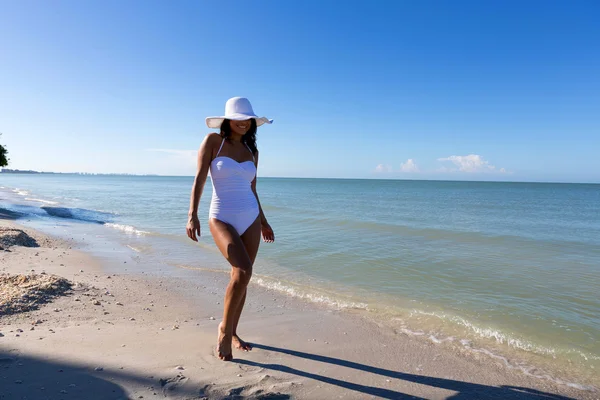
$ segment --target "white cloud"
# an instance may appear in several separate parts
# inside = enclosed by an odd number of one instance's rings
[[[485,172],[506,173],[505,167],[498,169],[493,165],[492,165],[480,155],[471,154],[464,156],[455,156],[455,155],[443,158],[439,158],[438,161],[443,162],[451,162],[456,168],[449,168],[445,166],[439,169],[438,172],[457,172],[455,171],[470,173],[483,173]]]
[[[187,150],[165,149],[146,149],[146,151],[151,152],[163,153],[167,155],[168,163],[174,167],[185,168],[191,168],[193,172],[196,167],[198,150]]]
[[[387,173],[392,172],[392,170],[391,166],[383,164],[379,164],[375,169],[375,172],[380,173]]]
[[[405,163],[401,163],[400,167],[400,171],[406,173],[415,173],[420,172],[419,168],[413,159],[408,159]]]

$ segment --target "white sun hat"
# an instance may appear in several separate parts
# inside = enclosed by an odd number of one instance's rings
[[[254,112],[250,102],[247,98],[239,97],[233,97],[226,102],[225,109],[225,115],[217,117],[207,117],[206,122],[207,126],[212,129],[220,129],[222,122],[226,119],[240,121],[242,120],[255,119],[258,127],[266,123],[270,124],[274,121],[264,117],[258,117]]]

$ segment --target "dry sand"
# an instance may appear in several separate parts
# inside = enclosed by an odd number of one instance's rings
[[[415,398],[438,399],[598,399],[598,392],[581,390],[547,380],[530,377],[486,356],[477,359],[470,355],[453,353],[439,346],[394,332],[350,313],[328,310],[252,286],[238,333],[256,347],[250,352],[234,352],[234,362],[221,362],[213,354],[226,277],[215,275],[209,284],[140,274],[107,274],[99,262],[75,248],[76,244],[50,238],[4,219],[0,226],[11,229],[23,229],[38,247],[10,246],[7,251],[0,251],[0,271],[5,278],[36,273],[39,302],[31,299],[21,303],[34,305],[26,311],[13,307],[0,315],[0,399],[136,399],[140,398],[209,399],[396,399]],[[68,281],[69,288],[45,296],[44,282],[59,282],[52,275]],[[25,282],[22,278],[3,281],[3,293],[16,282]],[[24,293],[14,296],[14,286],[10,304]]]

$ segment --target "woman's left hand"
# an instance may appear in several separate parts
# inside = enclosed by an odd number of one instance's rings
[[[267,222],[261,224],[261,229],[262,233],[263,241],[267,243],[271,243],[275,241],[274,233],[271,227]]]

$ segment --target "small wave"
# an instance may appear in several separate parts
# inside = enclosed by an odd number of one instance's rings
[[[53,205],[55,205],[59,203],[57,202],[47,200],[32,198],[25,198],[25,200],[39,202],[46,204]]]
[[[54,217],[77,220],[87,222],[91,222],[100,224],[104,224],[108,222],[112,216],[111,214],[101,212],[92,210],[76,208],[54,207],[50,207],[44,206],[39,208],[43,209],[50,216]]]
[[[1,208],[20,214],[24,216],[35,216],[40,217],[47,216],[47,213],[45,211],[38,207],[28,205],[16,204],[12,204],[3,204]]]
[[[539,373],[537,368],[525,365],[512,363],[510,360],[505,357],[494,353],[486,349],[480,348],[472,348],[470,342],[467,344],[463,344],[465,348],[472,352],[484,354],[489,357],[500,361],[508,368],[518,370],[528,376],[539,379],[547,380],[559,385],[563,385],[583,391],[595,392],[597,389],[595,386],[576,383],[563,380],[552,376],[546,372]]]
[[[508,336],[508,335],[497,330],[489,328],[483,328],[476,326],[463,318],[459,317],[452,317],[451,320],[466,327],[480,337],[489,339],[493,339],[500,344],[505,344],[511,347],[529,352],[545,355],[556,356],[556,350],[552,348],[543,347],[524,340]]]
[[[452,322],[465,327],[479,337],[486,339],[494,339],[497,343],[528,352],[544,355],[555,356],[557,351],[555,349],[537,345],[528,341],[510,336],[498,330],[491,328],[485,328],[477,326],[461,317],[455,316],[449,316],[445,314],[441,314],[434,312],[427,312],[419,310],[413,310],[410,315],[424,315],[433,317]]]
[[[149,232],[139,230],[132,226],[119,224],[111,223],[106,223],[105,225],[111,228],[116,229],[128,234],[140,236],[149,234]],[[136,250],[134,249],[134,251],[138,251]]]
[[[19,195],[24,196],[30,195],[28,194],[30,193],[24,190],[18,189],[20,188],[16,188],[12,190],[12,191]]]
[[[126,247],[127,247],[135,252],[139,253],[142,251],[138,248],[134,247],[130,245],[126,245]]]
[[[557,384],[567,386],[584,391],[597,391],[596,387],[591,385],[587,385],[561,379],[544,371],[537,366],[531,365],[525,362],[516,360],[512,360],[503,355],[498,354],[486,348],[478,347],[472,340],[464,338],[458,339],[452,336],[444,337],[439,337],[432,333],[421,330],[412,330],[407,328],[403,319],[398,318],[394,318],[394,320],[400,321],[402,325],[397,331],[410,336],[420,336],[437,345],[447,342],[454,343],[460,346],[465,350],[471,353],[478,353],[499,361],[507,368],[519,371],[524,374],[537,379],[547,380]],[[491,329],[473,329],[473,325],[460,318],[462,326],[467,326],[480,337],[496,339],[500,343],[523,350],[545,354],[549,354],[554,355],[555,350],[532,345],[526,346],[522,342],[508,338],[503,334]],[[435,313],[413,310],[411,314],[426,315],[441,318],[455,322],[456,317],[450,318],[444,315],[442,316]]]
[[[254,275],[252,282],[264,288],[286,294],[290,296],[329,306],[338,309],[353,309],[368,310],[368,304],[337,299],[333,296],[329,296],[321,293],[305,291],[299,287],[294,287],[290,284],[284,284],[279,281],[273,281],[268,278]],[[211,272],[223,274],[229,274],[229,272],[224,270],[199,267],[178,264],[177,267],[186,269]]]
[[[306,291],[294,286],[283,284],[279,281],[272,281],[262,278],[257,278],[254,282],[263,287],[280,292],[285,293],[291,296],[311,301],[311,302],[323,304],[340,309],[357,309],[368,310],[368,304],[348,301],[345,301],[319,293]]]
[[[427,336],[430,341],[436,344],[440,344],[444,342],[458,342],[462,347],[470,352],[484,354],[489,357],[499,360],[508,368],[518,370],[527,375],[539,379],[543,379],[551,381],[557,384],[564,385],[581,390],[588,391],[595,391],[597,387],[562,380],[545,372],[541,373],[537,367],[525,364],[524,362],[512,361],[506,357],[495,353],[489,349],[477,347],[477,342],[465,338],[457,340],[451,336],[444,338],[439,338],[432,334],[421,331],[411,331],[403,327],[400,331],[412,336]],[[466,320],[460,317],[417,310],[413,310],[410,315],[426,315],[452,322],[467,328],[467,330],[473,333],[478,337],[485,339],[491,339],[502,345],[529,353],[556,358],[559,353],[565,353],[565,352],[535,344],[528,341],[512,337],[498,330],[490,328],[481,328]],[[574,353],[586,360],[589,358],[598,358],[593,355],[585,354],[580,351],[568,350],[566,353]]]

